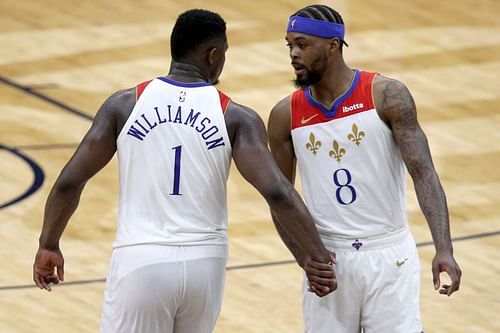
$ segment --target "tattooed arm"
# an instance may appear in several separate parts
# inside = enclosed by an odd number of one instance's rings
[[[436,251],[432,266],[434,285],[436,291],[440,286],[440,273],[446,270],[452,281],[450,285],[443,285],[439,292],[449,296],[459,288],[461,275],[460,269],[454,258],[449,226],[449,218],[445,194],[442,187],[432,161],[427,139],[417,120],[416,107],[410,92],[404,84],[396,80],[377,75],[374,81],[374,98],[376,107],[382,120],[386,122],[391,129],[401,152],[405,164],[412,178],[419,204],[430,228]]]

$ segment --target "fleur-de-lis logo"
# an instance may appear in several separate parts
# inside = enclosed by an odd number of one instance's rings
[[[353,247],[357,250],[359,250],[363,245],[362,241],[361,243],[357,238],[352,244]]]
[[[350,134],[346,137],[350,140],[359,146],[361,140],[365,137],[365,132],[363,131],[359,131],[358,133],[358,128],[356,124],[354,123],[353,122],[352,129],[353,133]]]
[[[311,132],[309,138],[310,142],[306,144],[306,148],[309,150],[315,155],[317,154],[317,150],[321,147],[321,143],[320,141],[316,141],[314,134]]]
[[[341,148],[337,141],[335,139],[333,142],[333,151],[332,149],[329,153],[330,157],[334,157],[339,163],[341,159],[345,154],[346,152],[344,148]]]

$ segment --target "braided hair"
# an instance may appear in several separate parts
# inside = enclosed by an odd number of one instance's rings
[[[291,16],[298,16],[320,20],[335,23],[344,25],[344,22],[340,14],[335,10],[325,5],[321,5],[317,4],[318,5],[312,5],[302,8]],[[343,40],[341,40],[340,51],[344,43],[348,47],[348,44]]]

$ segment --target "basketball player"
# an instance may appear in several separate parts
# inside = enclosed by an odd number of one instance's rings
[[[280,171],[267,147],[267,136],[263,122],[253,110],[234,102],[214,87],[223,68],[227,47],[226,24],[218,14],[203,10],[190,10],[178,17],[171,36],[172,62],[168,76],[141,83],[137,87],[116,92],[106,100],[98,112],[91,128],[57,180],[47,200],[44,221],[34,265],[34,280],[40,288],[51,290],[50,284],[64,280],[63,257],[58,243],[69,219],[77,207],[81,193],[87,181],[106,165],[117,150],[119,163],[120,194],[117,231],[105,291],[100,332],[164,332],[191,333],[212,332],[221,306],[227,258],[227,225],[226,184],[232,158],[241,173],[264,197],[284,228],[314,262],[328,263],[331,256],[321,242],[313,221],[299,195]],[[317,285],[322,294],[334,290],[335,283],[331,265],[325,265],[326,269],[317,276],[326,286]]]
[[[297,161],[300,170],[305,200],[314,219],[322,240],[328,248],[336,253],[336,275],[339,289],[322,299],[310,293],[303,293],[303,308],[306,333],[356,333],[363,329],[365,333],[399,333],[422,332],[422,326],[419,311],[419,260],[415,243],[408,227],[405,204],[405,166],[412,177],[419,203],[431,231],[436,251],[432,266],[435,288],[441,294],[449,296],[459,289],[461,272],[453,256],[445,195],[433,165],[426,138],[417,121],[416,110],[412,96],[403,83],[377,74],[350,68],[344,62],[342,51],[344,40],[344,24],[338,12],[324,5],[313,5],[301,9],[290,17],[286,37],[298,89],[275,106],[271,113],[268,126],[271,150],[284,174],[293,182]],[[304,254],[281,226],[277,226],[283,239],[299,262]],[[440,287],[440,272],[447,272],[452,282]]]

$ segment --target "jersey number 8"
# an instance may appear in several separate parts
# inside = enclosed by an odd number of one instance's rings
[[[333,183],[337,186],[336,193],[336,198],[339,203],[343,205],[347,205],[351,204],[356,200],[357,196],[355,188],[351,184],[352,177],[350,173],[347,169],[342,168],[336,170],[333,174]],[[350,200],[346,200],[350,198]]]

